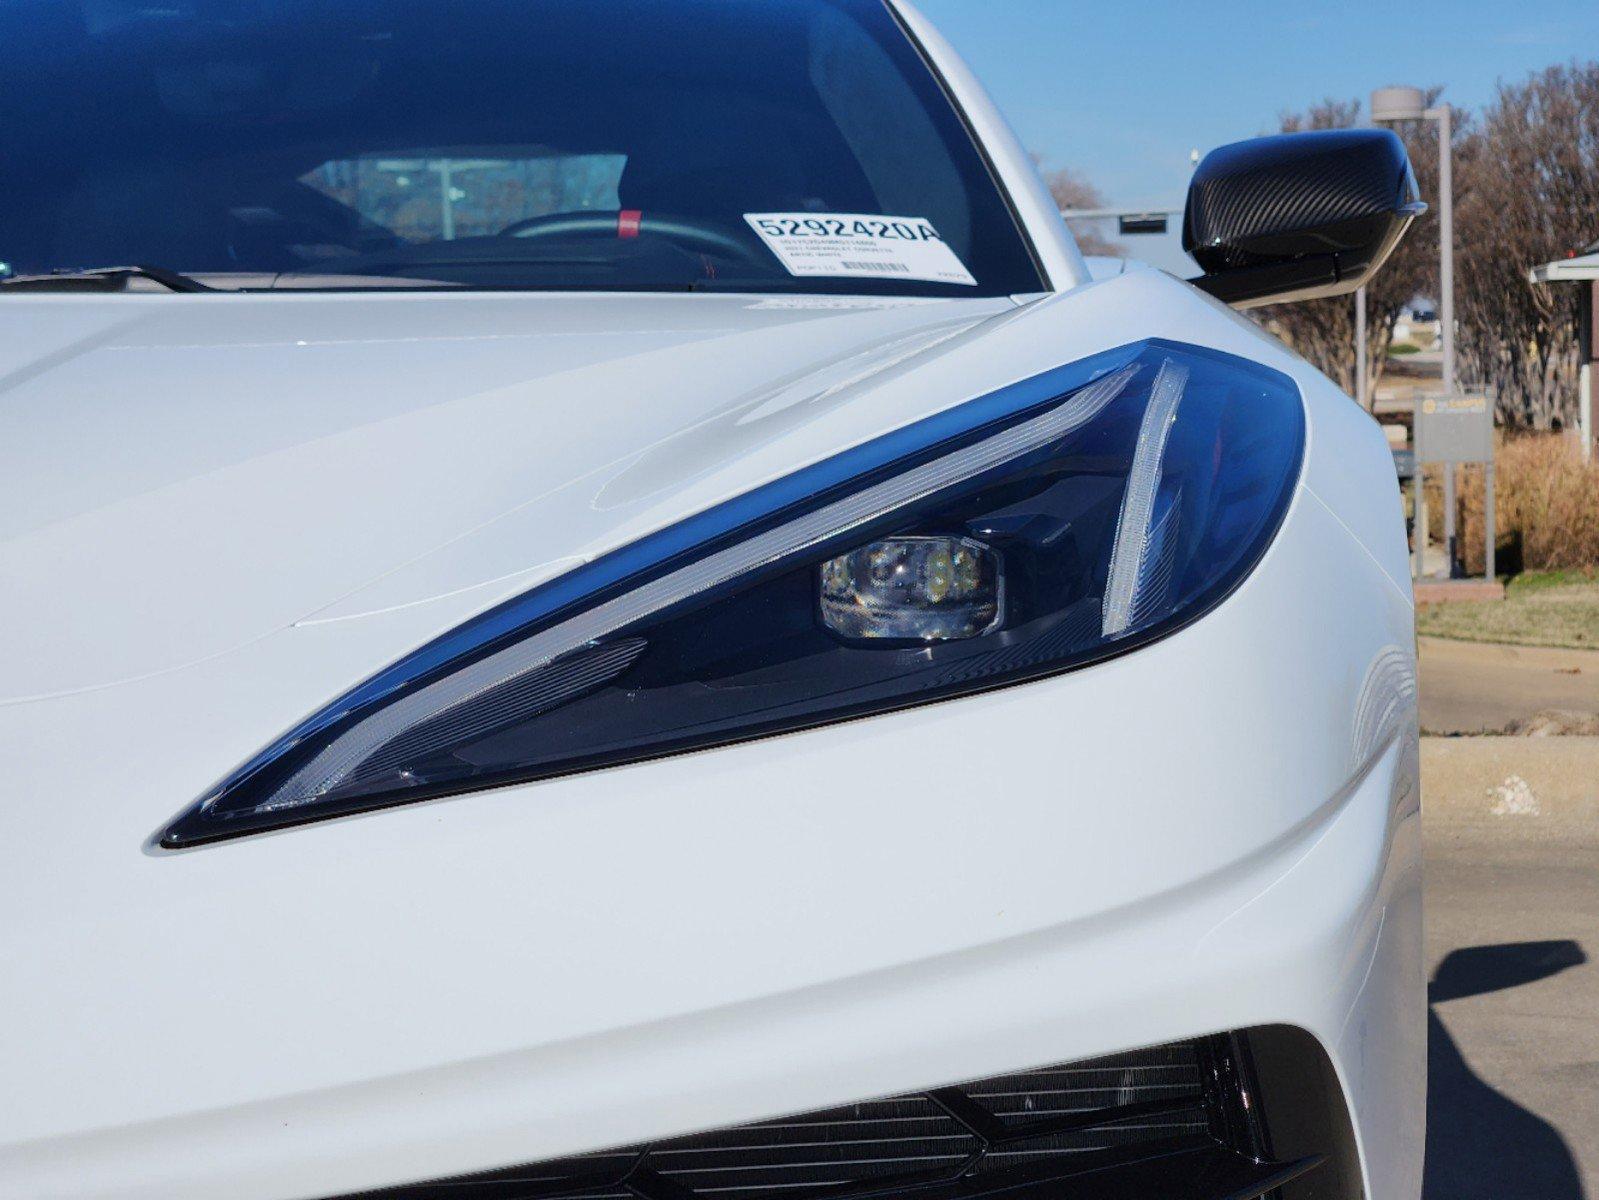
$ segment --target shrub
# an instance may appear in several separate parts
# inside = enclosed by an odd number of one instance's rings
[[[1498,441],[1496,498],[1497,540],[1503,557],[1505,550],[1519,550],[1520,566],[1528,571],[1599,566],[1599,461],[1583,463],[1576,439],[1560,434],[1502,434]],[[1464,469],[1457,493],[1460,507],[1459,525],[1468,574],[1484,570],[1483,535],[1483,471],[1479,468]]]

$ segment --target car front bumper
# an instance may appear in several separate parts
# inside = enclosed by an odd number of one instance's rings
[[[159,742],[163,718],[271,656],[319,654],[298,630],[201,667],[116,689],[9,710],[5,734],[49,764],[17,786],[64,796],[120,785],[130,797],[111,819],[83,821],[69,801],[14,810],[7,921],[0,1086],[0,1196],[268,1200],[327,1196],[554,1158],[1254,1026],[1306,1030],[1327,1053],[1351,1115],[1368,1196],[1418,1195],[1425,1063],[1417,787],[1409,603],[1312,492],[1303,489],[1267,561],[1220,609],[1167,641],[1088,670],[960,701],[697,755],[449,800],[177,854],[140,851],[175,796],[193,792],[192,765],[118,771]],[[74,755],[75,733],[102,730],[95,753]]]

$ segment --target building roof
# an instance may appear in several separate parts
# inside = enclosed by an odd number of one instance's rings
[[[1529,272],[1529,280],[1534,283],[1574,282],[1599,280],[1599,252],[1593,252],[1532,267]]]

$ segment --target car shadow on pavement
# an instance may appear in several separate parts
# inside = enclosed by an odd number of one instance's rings
[[[1424,1200],[1584,1200],[1584,1190],[1575,1159],[1558,1129],[1484,1082],[1473,1072],[1435,1010],[1437,1004],[1527,985],[1586,962],[1586,955],[1576,941],[1558,940],[1478,946],[1454,950],[1441,961],[1429,986],[1429,1073]]]

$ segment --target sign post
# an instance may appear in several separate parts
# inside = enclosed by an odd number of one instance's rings
[[[1414,423],[1414,441],[1417,464],[1417,507],[1422,509],[1420,464],[1431,462],[1446,466],[1446,483],[1452,481],[1456,465],[1478,463],[1485,467],[1485,560],[1488,581],[1496,579],[1496,552],[1495,473],[1493,435],[1493,404],[1485,391],[1423,395],[1416,404]],[[1445,519],[1451,575],[1455,562],[1453,497],[1453,486],[1445,487]],[[1424,526],[1419,526],[1418,538],[1425,538]],[[1418,542],[1418,563],[1424,542]]]

